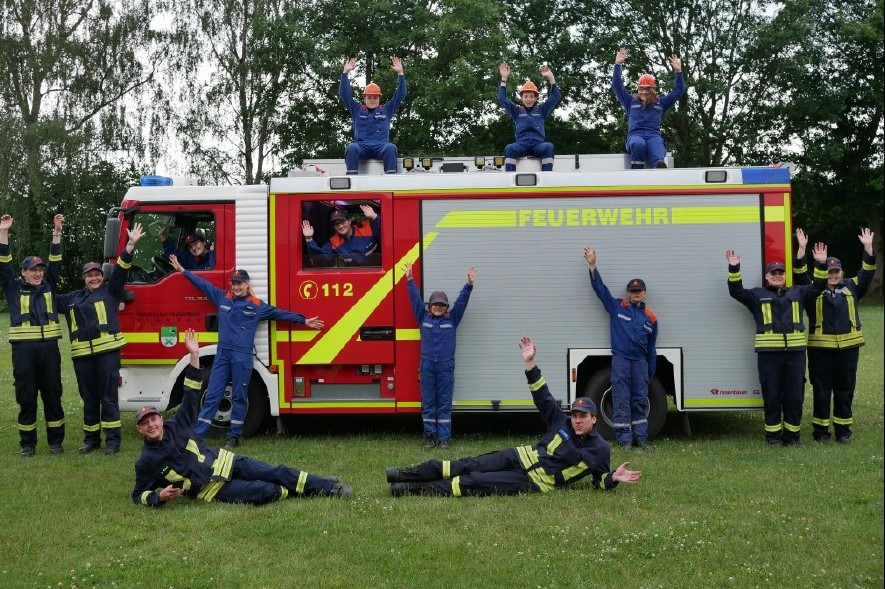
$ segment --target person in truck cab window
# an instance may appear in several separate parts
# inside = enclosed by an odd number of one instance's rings
[[[176,256],[183,267],[192,270],[205,270],[215,268],[215,257],[214,244],[210,245],[204,236],[197,232],[189,233],[185,239],[183,250],[177,249],[173,240],[168,237],[168,225],[159,230],[159,236],[162,241],[163,255],[168,258],[172,255]]]
[[[359,205],[363,215],[367,221],[353,221],[345,208],[337,208],[331,212],[330,223],[334,233],[327,244],[320,246],[314,241],[314,229],[310,221],[305,219],[302,223],[302,232],[309,251],[313,258],[337,265],[376,265],[380,251],[381,229],[381,217],[370,205]]]
[[[596,422],[596,407],[591,399],[581,396],[572,402],[568,417],[548,389],[539,367],[535,364],[536,346],[530,337],[521,337],[518,345],[525,367],[525,376],[534,402],[546,425],[546,432],[534,446],[525,445],[456,460],[432,460],[407,468],[387,467],[386,474],[392,496],[413,495],[436,495],[460,497],[517,494],[531,492],[547,492],[566,487],[588,476],[593,488],[611,490],[620,483],[635,484],[641,479],[641,472],[628,470],[628,461],[610,472],[610,445],[593,429]]]
[[[228,383],[232,385],[232,405],[231,422],[224,448],[231,449],[239,446],[248,406],[248,386],[252,376],[254,338],[259,322],[265,320],[285,321],[306,326],[313,329],[322,329],[324,324],[318,317],[306,318],[301,314],[277,308],[257,298],[252,289],[248,272],[242,269],[236,270],[230,278],[230,289],[226,292],[183,267],[173,254],[169,261],[176,271],[180,272],[218,308],[218,346],[207,389],[204,404],[194,429],[203,438],[208,431],[219,406]]]

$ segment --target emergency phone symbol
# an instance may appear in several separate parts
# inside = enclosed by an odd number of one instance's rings
[[[300,286],[299,291],[302,298],[308,300],[317,298],[318,294],[318,288],[317,284],[313,281],[304,281]]]

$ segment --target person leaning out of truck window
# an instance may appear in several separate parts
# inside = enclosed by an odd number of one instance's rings
[[[392,119],[407,94],[406,80],[401,60],[397,57],[391,58],[391,69],[397,73],[397,87],[391,99],[385,104],[380,104],[381,90],[378,84],[371,82],[364,89],[364,104],[361,105],[353,99],[353,93],[348,74],[356,68],[356,58],[351,57],[345,63],[339,83],[339,96],[345,104],[353,122],[354,134],[354,141],[346,147],[345,154],[346,174],[354,175],[359,173],[359,161],[366,159],[383,159],[385,173],[394,173],[398,171],[397,161],[398,153],[397,146],[390,142],[389,136]]]
[[[498,101],[512,119],[515,125],[516,142],[507,145],[504,150],[505,160],[505,171],[516,171],[516,159],[530,155],[540,158],[542,171],[552,171],[554,162],[554,144],[546,141],[545,120],[561,101],[560,87],[556,84],[553,72],[546,64],[540,68],[540,72],[548,81],[550,88],[548,99],[538,104],[539,94],[536,84],[528,80],[522,86],[519,93],[522,104],[518,106],[507,97],[506,87],[512,68],[504,61],[498,66],[501,79],[498,92]]]
[[[610,445],[593,429],[596,422],[596,406],[590,398],[579,397],[572,403],[569,417],[565,414],[550,392],[539,368],[535,363],[536,347],[530,337],[521,337],[519,347],[525,366],[525,374],[533,400],[546,425],[546,432],[534,446],[521,446],[456,460],[432,460],[407,468],[387,467],[386,474],[393,496],[416,494],[464,497],[470,496],[509,495],[531,492],[547,492],[566,487],[588,477],[593,488],[611,490],[621,483],[633,484],[640,480],[642,472],[628,470],[629,463],[625,462],[614,471],[610,471]]]
[[[61,337],[56,290],[61,270],[62,251],[61,238],[64,216],[60,214],[55,215],[48,264],[37,256],[27,256],[21,264],[20,276],[15,275],[9,243],[9,233],[15,221],[12,216],[5,214],[0,219],[0,278],[7,301],[10,322],[9,337],[11,347],[13,376],[16,401],[20,407],[17,424],[20,440],[20,454],[24,457],[32,457],[36,454],[38,393],[42,399],[48,443],[52,454],[62,454],[65,434],[64,412],[62,402],[61,362],[58,341]]]
[[[813,389],[813,439],[822,443],[829,442],[831,422],[837,443],[847,444],[851,442],[853,419],[852,410],[860,348],[864,343],[858,304],[868,290],[876,271],[876,258],[873,246],[874,233],[868,228],[862,228],[858,237],[864,249],[860,269],[856,277],[846,278],[840,260],[833,256],[826,259],[827,284],[821,295],[805,304],[809,321],[807,358],[809,376]],[[807,285],[810,281],[807,273],[805,254],[808,238],[802,229],[796,229],[798,243],[797,256],[794,267],[794,283]]]
[[[611,378],[614,418],[613,428],[620,447],[624,450],[630,450],[632,446],[646,451],[652,448],[648,440],[648,385],[656,371],[658,323],[656,316],[645,306],[646,284],[641,278],[630,279],[626,286],[626,299],[614,298],[602,279],[597,267],[597,253],[592,248],[584,248],[584,255],[589,267],[591,286],[610,317],[610,333],[612,354]]]
[[[807,335],[802,317],[802,309],[821,294],[825,286],[827,249],[825,244],[817,243],[814,249],[815,270],[813,285],[786,287],[785,264],[780,261],[772,261],[765,266],[764,287],[745,288],[742,283],[741,258],[734,250],[727,250],[725,254],[728,264],[728,287],[730,296],[744,305],[752,315],[755,323],[755,348],[764,409],[765,439],[770,446],[801,446],[800,431],[804,392]]]
[[[380,251],[381,229],[381,216],[369,205],[359,205],[365,220],[353,221],[345,208],[337,208],[331,212],[330,221],[334,233],[326,244],[319,246],[314,240],[314,229],[309,220],[302,221],[302,232],[312,258],[339,265],[376,265]]]
[[[128,241],[120,254],[107,282],[105,282],[101,264],[89,261],[83,268],[84,288],[70,293],[58,295],[59,310],[65,314],[70,330],[71,354],[83,407],[84,446],[79,449],[80,454],[89,454],[101,447],[101,432],[105,435],[106,456],[120,452],[121,438],[121,425],[118,394],[118,381],[120,370],[120,350],[127,343],[120,329],[118,315],[136,244],[143,235],[142,226],[136,222],[128,232]]]
[[[326,496],[343,497],[353,495],[352,487],[340,483],[338,477],[320,477],[285,465],[273,466],[263,462],[210,446],[194,431],[202,382],[202,371],[199,360],[199,347],[195,332],[189,329],[185,333],[185,342],[190,362],[184,372],[182,404],[177,413],[167,421],[154,406],[144,406],[135,413],[136,428],[144,441],[140,455],[135,464],[135,484],[132,494],[133,503],[158,508],[182,495],[207,502],[216,501],[260,505],[290,497]]]
[[[451,309],[445,292],[433,291],[426,306],[413,279],[412,264],[406,263],[403,268],[405,273],[412,311],[420,327],[421,341],[421,358],[420,365],[424,448],[432,448],[438,443],[443,450],[449,448],[452,431],[452,406],[455,377],[456,330],[463,318],[478,272],[475,267],[469,267],[467,274],[467,281]]]
[[[666,111],[675,105],[685,90],[681,59],[675,55],[671,55],[668,59],[675,75],[674,89],[671,93],[659,95],[655,89],[656,85],[655,77],[649,73],[639,76],[637,94],[628,93],[622,78],[622,65],[627,58],[627,50],[621,47],[616,55],[611,84],[612,90],[626,114],[628,123],[626,147],[630,155],[631,169],[644,169],[647,160],[650,168],[666,168],[666,146],[661,134],[661,126],[662,118]]]
[[[206,280],[185,269],[174,255],[169,260],[174,269],[180,272],[218,308],[218,345],[202,409],[194,429],[201,437],[205,436],[211,426],[228,383],[232,384],[232,413],[225,448],[230,449],[239,446],[248,406],[248,387],[252,374],[254,338],[259,322],[265,320],[283,321],[304,325],[313,329],[322,329],[324,323],[316,317],[306,318],[300,314],[277,308],[257,298],[251,286],[248,271],[241,269],[236,270],[230,278],[230,289],[226,291],[218,288]]]
[[[207,244],[207,239],[201,234],[196,232],[188,234],[185,240],[183,250],[177,249],[174,242],[167,237],[168,225],[162,228],[158,234],[162,242],[163,254],[167,258],[174,254],[184,268],[192,270],[207,270],[215,267],[215,244]]]

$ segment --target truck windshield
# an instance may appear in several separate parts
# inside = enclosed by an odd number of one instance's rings
[[[133,263],[130,273],[129,282],[134,284],[155,283],[174,270],[169,261],[169,256],[174,254],[185,268],[197,271],[215,268],[215,221],[212,213],[178,213],[149,212],[136,214],[129,223],[140,222],[146,229],[146,235],[139,243],[134,255]]]

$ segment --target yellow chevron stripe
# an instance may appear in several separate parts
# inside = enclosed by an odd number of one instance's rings
[[[448,213],[437,224],[436,228],[515,228],[517,225],[517,212],[514,210],[493,210],[491,211],[452,211]]]
[[[685,224],[723,224],[758,223],[760,219],[759,206],[725,206],[721,207],[709,206],[707,207],[671,207],[672,224],[676,225]]]
[[[420,329],[414,328],[416,329],[397,329],[395,337],[397,341],[420,341]]]

